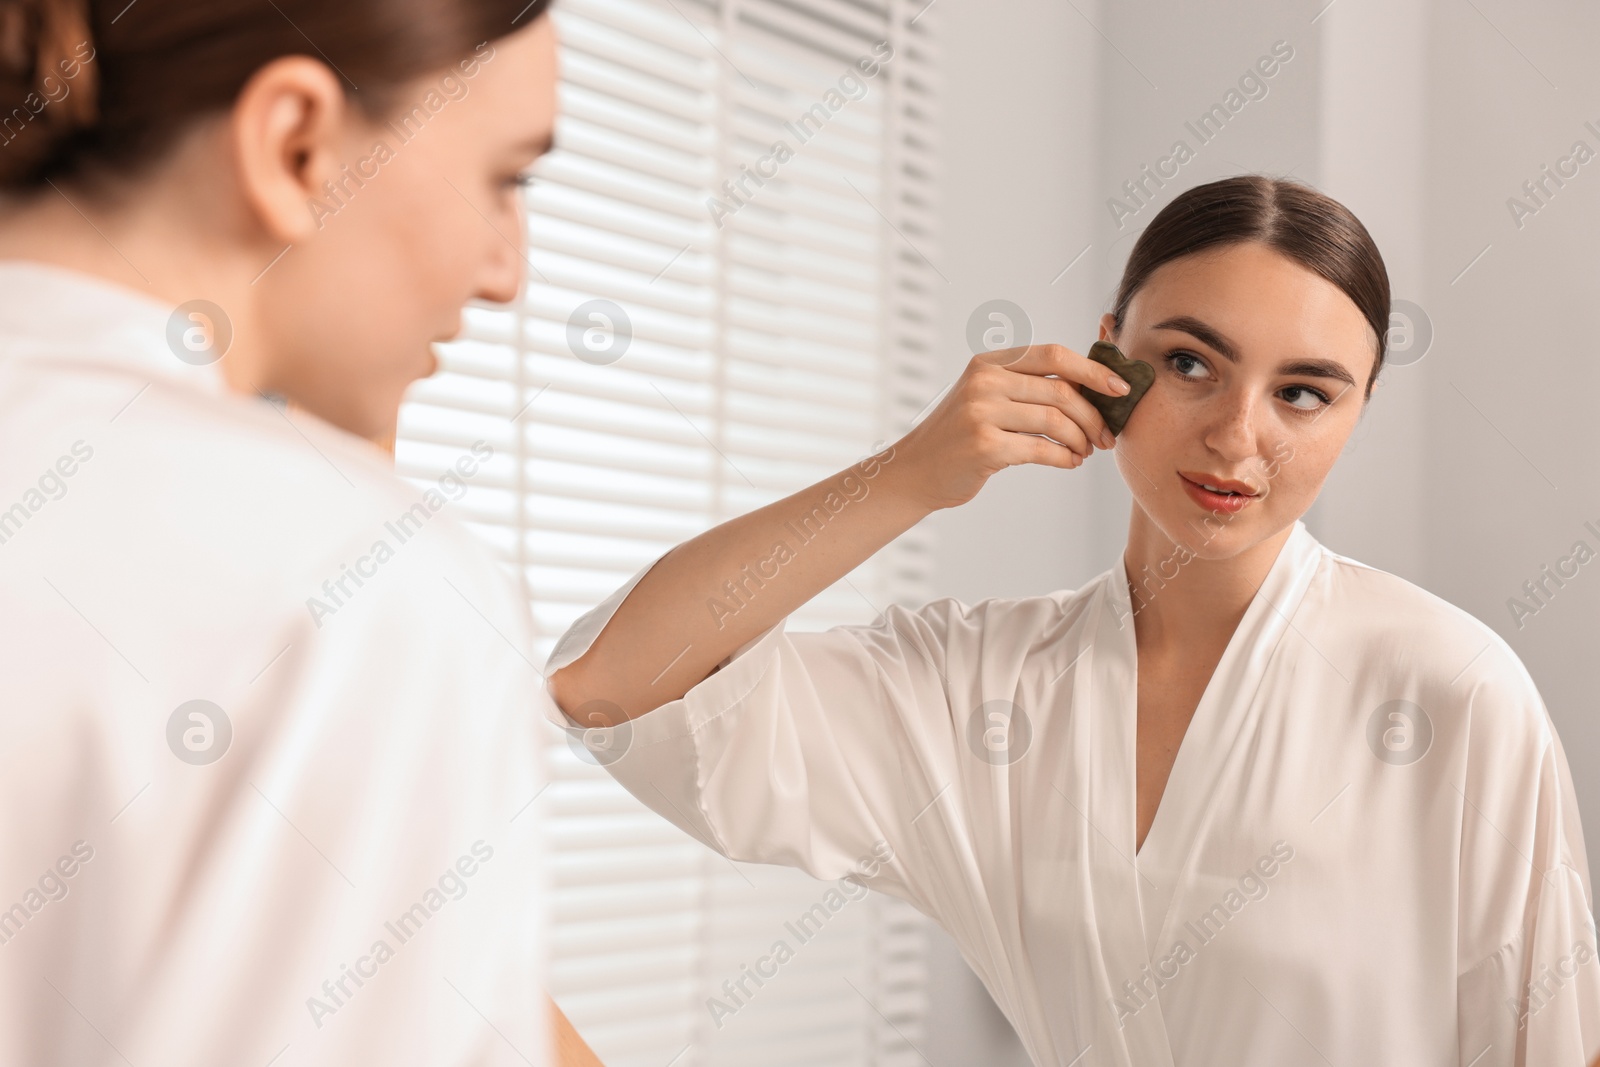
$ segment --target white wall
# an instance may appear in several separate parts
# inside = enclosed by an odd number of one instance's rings
[[[1600,151],[1600,136],[1585,128],[1586,119],[1600,125],[1593,56],[1583,47],[1600,33],[1600,9],[1573,1],[1481,5],[1483,14],[1442,1],[1432,5],[1428,61],[1426,167],[1420,207],[1425,226],[1424,293],[1438,336],[1422,364],[1426,409],[1425,476],[1415,506],[1423,521],[1423,584],[1493,625],[1511,643],[1540,686],[1567,752],[1589,837],[1591,868],[1600,838],[1600,723],[1594,701],[1600,682],[1600,562],[1589,564],[1519,629],[1506,602],[1579,539],[1600,550],[1600,538],[1583,528],[1585,519],[1600,527],[1600,476],[1595,469],[1597,368],[1592,311],[1600,284],[1600,159],[1590,162],[1518,230],[1505,201],[1579,139]],[[1490,250],[1463,277],[1451,282],[1486,245]]]
[[[964,338],[969,317],[984,301],[1000,297],[1020,305],[1031,318],[1034,336],[1082,346],[1092,342],[1098,297],[1085,284],[1093,251],[1062,277],[1061,272],[1094,237],[1094,222],[1083,209],[1097,189],[1092,147],[1097,135],[1096,38],[1070,6],[1048,0],[941,0],[945,44],[942,271],[950,280],[942,307],[948,379],[956,376],[971,356]],[[938,592],[967,598],[1028,593],[1080,582],[1104,568],[1090,564],[1078,523],[1093,504],[1088,479],[1042,469],[1012,469],[994,478],[970,507],[936,514]],[[1096,3],[1074,0],[1080,10],[1093,15]]]

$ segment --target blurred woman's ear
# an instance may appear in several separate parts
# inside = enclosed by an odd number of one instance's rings
[[[1110,341],[1114,339],[1114,333],[1116,324],[1114,315],[1108,312],[1102,315],[1100,320],[1098,340],[1105,341]]]
[[[360,120],[346,98],[338,77],[327,65],[305,56],[287,56],[266,64],[249,78],[230,112],[227,133],[238,169],[242,194],[269,237],[286,245],[304,241],[314,235],[318,226],[307,204],[321,195],[324,183],[338,176],[342,148],[350,120]]]

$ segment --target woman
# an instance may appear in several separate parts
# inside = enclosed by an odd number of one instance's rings
[[[611,734],[610,770],[644,802],[724,854],[836,878],[889,851],[865,884],[906,899],[949,929],[1040,1065],[1587,1064],[1600,1046],[1600,983],[1582,838],[1565,759],[1534,684],[1510,648],[1482,623],[1409,583],[1328,551],[1300,522],[1361,415],[1381,366],[1391,298],[1383,261],[1362,224],[1330,198],[1290,182],[1239,176],[1178,195],[1139,237],[1100,335],[1156,371],[1118,439],[1075,386],[1114,396],[1128,391],[1105,366],[1049,344],[975,358],[943,402],[909,434],[869,461],[673,548],[571,628],[550,658],[552,698],[577,724]],[[1097,446],[1112,449],[1133,497],[1127,546],[1115,566],[1081,589],[1040,596],[891,608],[873,625],[787,635],[784,617],[932,511],[965,503],[995,471],[1024,462],[1077,469]]]
[[[536,682],[525,603],[443,505],[473,478],[493,477],[504,442],[463,442],[454,466],[423,494],[396,478],[376,440],[392,436],[403,390],[436,365],[429,343],[452,336],[468,299],[511,300],[522,276],[518,185],[551,136],[555,83],[553,32],[540,0],[247,0],[8,0],[0,5],[0,605],[0,662],[6,742],[0,755],[0,993],[0,1062],[41,1064],[545,1064],[536,814],[522,812],[541,784],[529,714]]]

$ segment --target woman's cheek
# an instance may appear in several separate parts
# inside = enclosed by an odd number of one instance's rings
[[[1173,423],[1178,414],[1172,410],[1169,397],[1158,378],[1142,397],[1129,416],[1117,441],[1120,449],[1126,441],[1137,452],[1153,449],[1162,435],[1170,436],[1174,434]]]
[[[1273,455],[1266,468],[1273,491],[1280,495],[1281,502],[1294,505],[1301,511],[1308,509],[1318,493],[1330,470],[1337,453],[1322,445],[1285,441],[1276,446]]]

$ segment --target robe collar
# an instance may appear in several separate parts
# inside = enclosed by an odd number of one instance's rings
[[[163,381],[217,395],[228,391],[218,362],[198,366],[179,359],[167,339],[178,307],[137,290],[105,279],[60,266],[29,260],[0,258],[0,360],[50,360],[92,365],[123,371],[147,381]],[[180,320],[178,330],[190,325],[187,319]]]
[[[1202,802],[1214,795],[1214,786],[1237,739],[1253,719],[1252,700],[1284,635],[1292,630],[1291,619],[1323,558],[1324,548],[1298,518],[1230,639],[1198,703],[1175,760],[1164,794],[1144,845],[1137,854],[1142,869],[1156,872],[1177,868],[1203,828],[1209,809]],[[1120,553],[1110,575],[1096,641],[1115,649],[1117,657],[1136,672],[1137,656],[1127,572]],[[1136,688],[1128,687],[1119,704],[1136,723]],[[1163,905],[1173,892],[1170,877],[1155,896]],[[1141,890],[1150,891],[1150,882],[1140,878]],[[1168,794],[1176,800],[1171,806],[1163,802]]]
[[[1144,847],[1136,852],[1136,739],[1137,653],[1128,578],[1121,552],[1114,566],[1096,578],[1092,619],[1083,632],[1085,670],[1074,672],[1074,707],[1085,710],[1091,738],[1090,781],[1083,794],[1096,832],[1088,838],[1094,920],[1111,1005],[1127,993],[1121,983],[1143,976],[1171,928],[1170,902],[1210,822],[1217,779],[1258,712],[1252,699],[1326,551],[1298,519],[1235,630],[1199,702],[1180,748]],[[1173,1059],[1158,996],[1134,1001],[1138,1010],[1113,1027],[1121,1042],[1120,1060],[1143,1067],[1171,1067]]]

